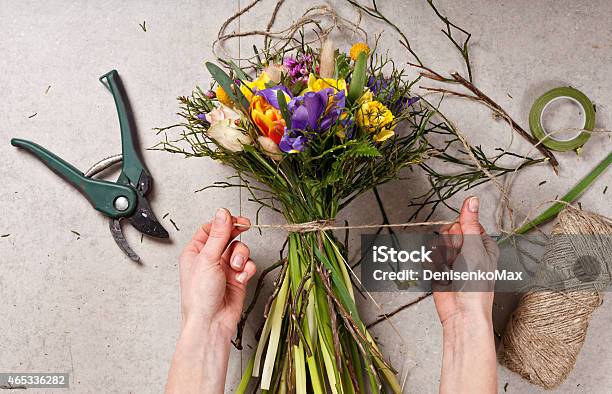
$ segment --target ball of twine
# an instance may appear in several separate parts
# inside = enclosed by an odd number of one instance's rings
[[[602,274],[596,279],[586,284],[574,278],[566,283],[565,291],[532,290],[524,294],[506,327],[502,340],[503,348],[500,357],[501,363],[531,382],[547,389],[552,389],[558,386],[565,380],[572,370],[586,337],[588,325],[592,314],[602,304],[602,297],[599,291],[610,283],[610,273],[612,250],[612,221],[599,215],[569,207],[560,213],[551,235],[562,235],[553,238],[542,259],[542,263],[559,272],[567,272],[573,268],[580,256],[590,256],[602,263]]]

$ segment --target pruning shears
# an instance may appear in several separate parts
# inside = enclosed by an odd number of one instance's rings
[[[160,238],[168,238],[169,234],[156,218],[146,198],[152,186],[152,176],[141,161],[134,144],[135,129],[128,108],[127,98],[117,70],[113,70],[100,77],[100,81],[109,89],[113,96],[116,106],[119,118],[122,146],[122,169],[117,181],[113,182],[99,179],[93,179],[93,175],[104,168],[94,171],[90,170],[85,174],[61,158],[34,142],[15,138],[11,140],[11,145],[25,149],[33,154],[47,166],[68,182],[83,194],[95,209],[110,218],[110,227],[111,233],[117,244],[130,259],[138,262],[140,259],[127,243],[120,226],[120,220],[126,218],[138,231],[149,236]],[[109,160],[108,165],[118,163],[119,159]]]

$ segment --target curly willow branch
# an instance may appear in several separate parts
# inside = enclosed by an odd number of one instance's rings
[[[248,5],[231,16],[223,23],[212,46],[213,53],[219,59],[231,59],[235,61],[249,61],[254,59],[256,55],[244,58],[240,57],[234,57],[226,52],[224,48],[225,42],[235,38],[251,36],[263,36],[265,49],[280,52],[288,46],[299,32],[309,25],[313,25],[317,37],[305,42],[305,44],[311,44],[318,41],[322,43],[335,27],[341,30],[348,30],[363,37],[366,42],[368,37],[366,31],[358,25],[362,19],[360,14],[357,24],[341,16],[332,8],[324,4],[310,7],[293,23],[289,26],[272,32],[279,11],[285,0],[278,1],[264,30],[258,29],[241,32],[242,31],[227,32],[228,27],[241,16],[247,13],[257,5],[262,0],[254,0]]]

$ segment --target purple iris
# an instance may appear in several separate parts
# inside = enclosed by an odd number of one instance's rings
[[[327,88],[316,92],[308,92],[301,96],[296,97],[291,100],[288,105],[289,113],[291,117],[291,128],[285,131],[278,148],[285,152],[298,151],[303,151],[308,140],[314,136],[314,134],[324,132],[330,129],[338,120],[345,106],[345,94],[343,90],[334,94],[333,88]]]
[[[300,82],[306,83],[308,79],[309,74],[312,69],[313,61],[312,55],[308,54],[301,54],[297,58],[291,57],[286,57],[283,62],[284,65],[287,69],[292,83],[294,84]]]
[[[391,101],[395,93],[395,88],[390,85],[390,80],[383,77],[370,76],[367,82],[367,86],[374,94],[380,98],[382,102],[386,105],[393,114],[397,114],[401,112],[411,105],[418,101],[418,97],[410,97],[403,96],[392,102]]]
[[[278,102],[278,89],[284,92],[291,98],[293,97],[290,91],[286,87],[281,85],[277,85],[270,88],[260,90],[256,90],[254,93],[257,95],[263,96],[270,105],[277,109],[281,109]]]

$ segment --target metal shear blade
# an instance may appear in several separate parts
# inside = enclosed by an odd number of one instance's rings
[[[110,219],[109,224],[110,231],[113,238],[118,246],[132,261],[136,262],[140,262],[140,257],[132,250],[124,236],[119,219]]]
[[[159,222],[155,216],[147,200],[139,193],[137,193],[137,206],[132,215],[128,217],[128,221],[140,232],[153,237],[162,238],[169,238],[169,234]]]

